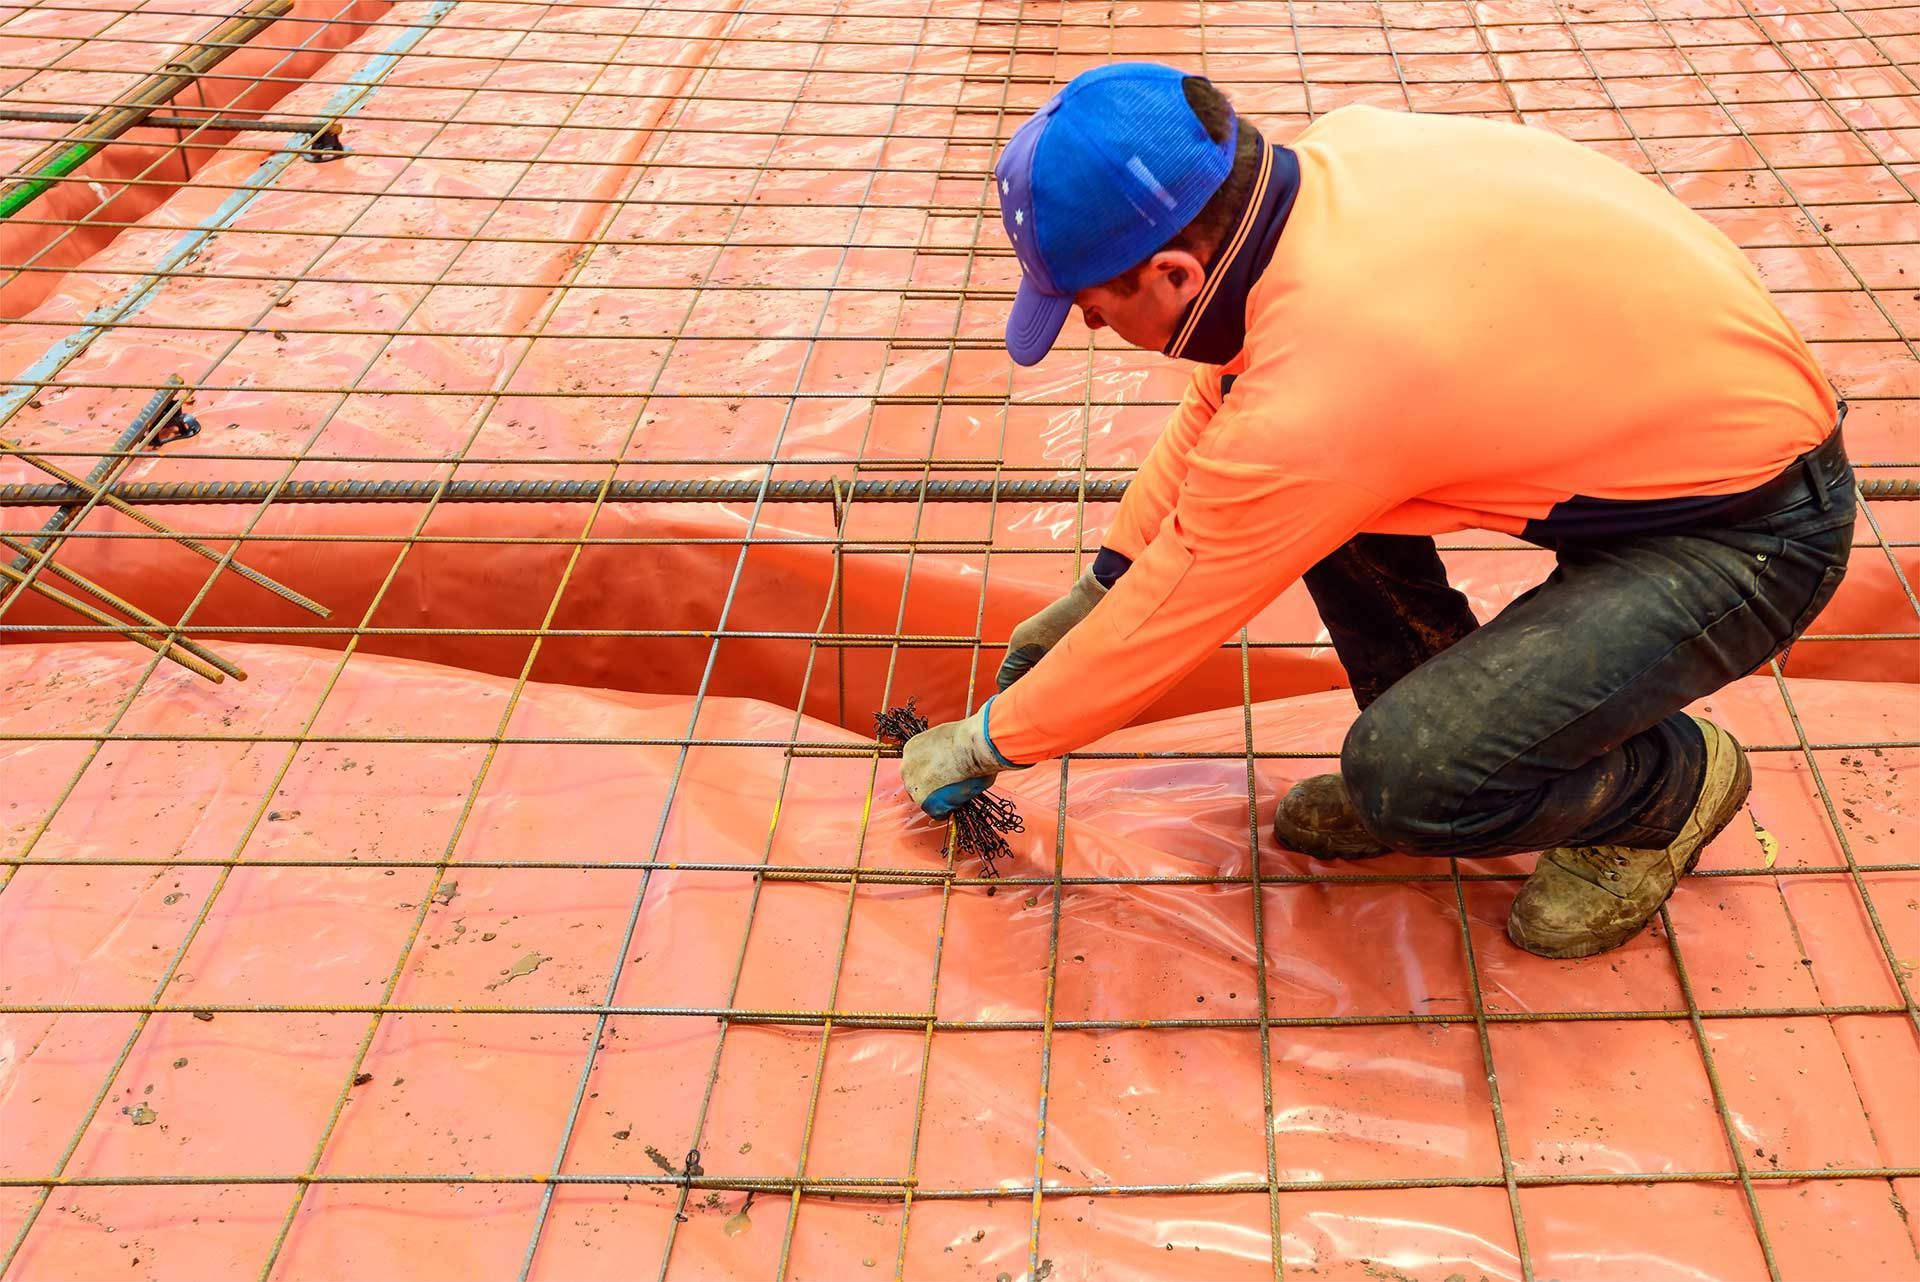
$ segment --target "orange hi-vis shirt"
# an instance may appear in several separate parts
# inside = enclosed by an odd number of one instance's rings
[[[1576,143],[1520,126],[1351,106],[1322,117],[1291,144],[1298,184],[1265,268],[1244,287],[1244,345],[1225,365],[1199,365],[1182,403],[1127,490],[1105,547],[1133,561],[1096,608],[1026,676],[989,703],[987,726],[996,749],[1021,764],[1071,751],[1130,721],[1233,635],[1306,570],[1359,532],[1439,534],[1472,526],[1548,539],[1658,526],[1633,514],[1685,509],[1691,496],[1733,495],[1766,483],[1832,431],[1838,405],[1814,359],[1737,247],[1647,178]],[[1209,273],[1209,287],[1230,276],[1262,198],[1258,191]],[[1203,294],[1195,308],[1240,305]]]

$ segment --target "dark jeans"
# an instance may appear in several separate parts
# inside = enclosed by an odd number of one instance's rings
[[[1499,855],[1566,845],[1614,844],[1655,849],[1670,844],[1700,795],[1705,761],[1700,730],[1679,710],[1764,665],[1803,631],[1829,600],[1844,574],[1854,529],[1854,480],[1850,468],[1830,469],[1824,506],[1805,485],[1778,510],[1716,527],[1556,544],[1557,569],[1482,627],[1448,581],[1432,538],[1360,534],[1304,576],[1363,711],[1344,742],[1340,769],[1366,828],[1398,850],[1429,855]]]

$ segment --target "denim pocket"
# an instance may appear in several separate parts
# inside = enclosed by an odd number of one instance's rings
[[[1803,634],[1810,625],[1831,600],[1846,573],[1847,566],[1844,561],[1828,567],[1823,573],[1809,602],[1798,616],[1785,640],[1789,644]]]

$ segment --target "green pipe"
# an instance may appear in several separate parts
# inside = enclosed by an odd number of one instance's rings
[[[71,173],[106,144],[102,142],[75,144],[55,158],[34,176],[18,184],[0,198],[0,219],[9,218],[52,186],[56,180]]]

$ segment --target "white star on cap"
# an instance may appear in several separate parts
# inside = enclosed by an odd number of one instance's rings
[[[1002,190],[1003,194],[1010,192],[1010,180],[1002,179]]]
[[[1023,225],[1024,221],[1024,210],[1016,209],[1014,215],[1014,219],[1016,226]]]

